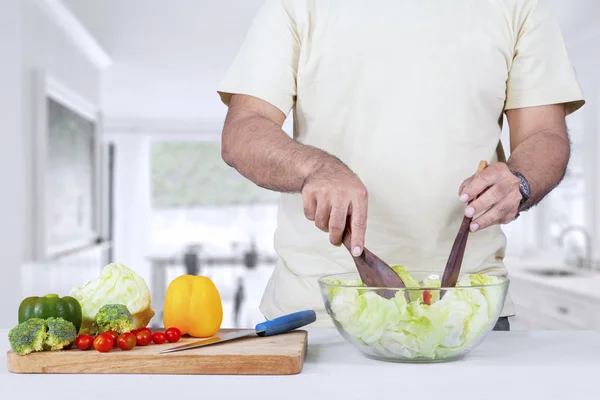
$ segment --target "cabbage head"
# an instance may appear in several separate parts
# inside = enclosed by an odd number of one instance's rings
[[[94,318],[101,307],[108,304],[122,304],[126,306],[133,318],[134,329],[138,329],[147,325],[155,314],[151,307],[151,297],[146,281],[132,270],[121,264],[111,263],[103,268],[99,277],[71,290],[70,295],[77,299],[81,304],[83,317],[81,333],[97,333]]]

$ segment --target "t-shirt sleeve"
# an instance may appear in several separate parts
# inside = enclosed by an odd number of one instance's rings
[[[241,94],[250,95],[261,99],[275,106],[287,116],[294,104],[296,97],[296,80],[297,68],[300,50],[300,41],[292,2],[284,0],[267,0],[257,14],[254,19],[243,43],[234,61],[223,80],[218,91],[223,103],[228,106],[233,94]]]
[[[528,9],[524,10],[525,16],[518,33],[512,65],[509,71],[505,109],[512,109],[553,104],[566,104],[566,114],[570,114],[582,107],[585,103],[573,67],[569,58],[559,25],[546,0],[532,0],[528,2]]]

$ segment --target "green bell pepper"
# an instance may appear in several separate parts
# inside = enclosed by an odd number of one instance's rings
[[[78,333],[82,322],[82,309],[78,300],[70,296],[60,297],[56,294],[48,294],[42,297],[35,296],[24,299],[19,306],[18,315],[19,324],[33,318],[46,319],[52,317],[56,318],[60,317],[73,323]]]

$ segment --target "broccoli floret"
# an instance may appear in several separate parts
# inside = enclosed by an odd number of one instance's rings
[[[95,318],[99,333],[103,333],[110,330],[113,330],[120,334],[126,332],[133,330],[133,318],[127,307],[121,304],[109,304],[101,307]]]
[[[73,323],[64,319],[59,317],[60,318],[49,318],[45,320],[47,328],[48,328],[45,340],[43,346],[45,350],[50,350],[52,351],[61,350],[71,345],[76,340],[77,332]]]
[[[33,318],[22,323],[11,329],[8,336],[10,345],[14,352],[20,355],[25,355],[37,351],[43,351],[43,345],[46,335],[46,325],[43,319]]]

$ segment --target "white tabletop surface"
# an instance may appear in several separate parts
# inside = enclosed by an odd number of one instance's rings
[[[344,341],[334,329],[309,329],[309,346],[303,373],[291,376],[185,376],[163,375],[25,375],[8,373],[6,365],[6,353],[9,349],[6,330],[0,330],[0,399],[88,400],[143,399],[280,399],[284,400],[333,398],[335,394],[341,399],[402,398],[412,394],[414,400],[429,399],[523,399],[532,400],[565,399],[600,399],[600,332],[586,331],[565,332],[553,331],[530,331],[492,332],[481,345],[463,360],[451,363],[414,365],[380,362],[365,358]]]

